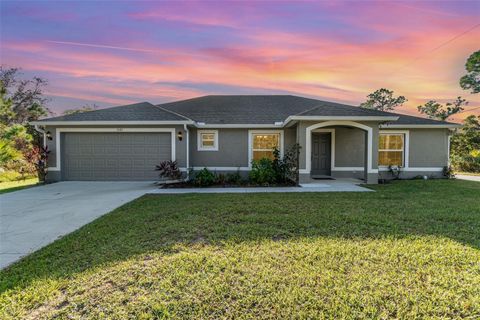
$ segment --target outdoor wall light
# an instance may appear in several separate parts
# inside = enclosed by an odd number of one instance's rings
[[[180,131],[177,133],[177,137],[179,141],[182,141],[183,139],[183,133],[184,132]]]
[[[51,141],[52,139],[53,141],[53,138],[50,131],[48,131],[44,134],[46,134],[46,138]]]

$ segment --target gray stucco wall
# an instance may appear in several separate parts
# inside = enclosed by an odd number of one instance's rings
[[[449,131],[446,129],[409,129],[410,141],[410,146],[409,167],[445,167],[448,163],[448,139]]]
[[[248,167],[248,129],[204,129],[207,130],[218,130],[218,151],[198,151],[197,138],[198,129],[190,128],[190,167]]]
[[[190,128],[190,167],[249,167],[248,158],[249,154],[248,143],[248,138],[249,130],[256,130],[268,132],[269,129],[256,128],[240,129],[220,129],[210,128],[205,130],[218,130],[218,151],[198,151],[198,131],[203,129]],[[288,128],[283,130],[284,138],[284,150],[288,150],[296,141],[296,128]]]
[[[335,167],[364,167],[365,149],[365,131],[357,128],[338,127],[334,127],[335,131]]]

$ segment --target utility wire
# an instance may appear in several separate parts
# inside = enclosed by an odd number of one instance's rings
[[[480,26],[479,22],[468,29],[458,34],[437,46],[420,55],[403,65],[398,68],[387,77],[390,77],[397,73],[400,70],[410,65],[425,56],[426,54],[434,52],[443,47],[462,37],[463,36],[472,31]]]

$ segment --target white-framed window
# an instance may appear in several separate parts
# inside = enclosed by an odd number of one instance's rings
[[[390,132],[392,133],[381,132],[379,135],[378,162],[379,167],[397,166],[402,167],[406,167],[406,156],[405,152],[406,148],[406,134],[402,133]]]
[[[197,147],[198,151],[218,151],[218,130],[198,130],[197,135]]]
[[[249,166],[253,160],[259,160],[265,158],[273,159],[274,155],[273,153],[275,148],[280,149],[280,155],[283,156],[283,131],[279,130],[274,130],[256,131],[250,130],[249,133]]]

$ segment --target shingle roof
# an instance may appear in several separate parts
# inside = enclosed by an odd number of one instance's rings
[[[390,124],[401,125],[455,125],[455,123],[451,123],[446,121],[442,121],[431,119],[412,116],[400,114],[392,113],[392,115],[394,115],[399,116],[398,120],[390,122],[389,121]]]
[[[148,102],[139,103],[115,107],[68,115],[61,116],[40,120],[40,122],[45,121],[189,121],[184,117],[158,107]]]
[[[399,120],[390,122],[390,124],[401,125],[449,125],[453,123],[393,113],[367,109],[331,102],[289,95],[211,95],[157,105],[145,102],[75,114],[44,119],[38,122],[53,121],[175,121],[190,121],[203,122],[210,125],[221,124],[272,124],[284,121],[290,116],[311,116],[382,117],[398,116]]]
[[[204,122],[208,124],[270,124],[283,121],[289,117],[294,115],[317,116],[392,116],[388,113],[374,110],[368,110],[342,104],[295,96],[287,95],[231,95],[225,96],[212,95],[158,105],[164,108],[181,114],[197,122]]]

